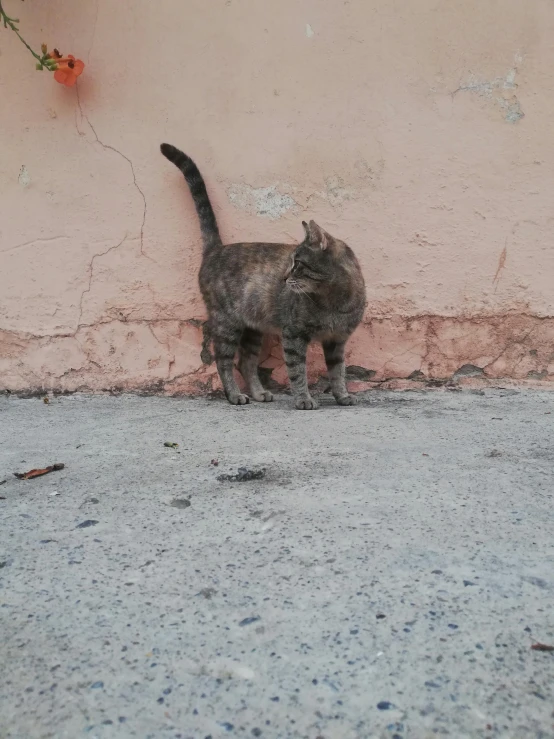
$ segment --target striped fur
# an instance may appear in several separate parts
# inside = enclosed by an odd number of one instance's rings
[[[208,196],[204,180],[193,160],[174,146],[164,143],[160,148],[163,155],[180,169],[183,174],[191,192],[199,218],[205,252],[216,246],[220,246],[222,243],[214,211]]]
[[[349,247],[322,229],[313,221],[303,222],[305,237],[300,244],[241,243],[223,246],[215,217],[202,176],[192,160],[173,146],[162,144],[161,152],[180,169],[188,183],[199,218],[204,247],[199,282],[209,316],[205,334],[213,339],[217,367],[228,401],[234,404],[246,404],[251,399],[262,402],[272,401],[273,395],[263,388],[258,375],[258,361],[264,333],[281,333],[285,360],[296,408],[306,410],[318,408],[308,389],[306,369],[306,354],[309,343],[314,340],[322,343],[332,392],[339,405],[353,405],[356,398],[348,393],[345,382],[344,354],[345,343],[362,318],[365,305],[365,285],[357,259]],[[239,356],[238,368],[245,382],[248,394],[241,392],[234,377],[234,358],[238,350]]]

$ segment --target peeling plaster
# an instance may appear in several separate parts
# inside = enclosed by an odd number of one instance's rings
[[[357,158],[348,174],[349,182],[345,181],[344,177],[334,173],[324,178],[324,188],[316,190],[307,196],[306,208],[318,207],[318,203],[312,202],[316,199],[326,202],[334,208],[342,207],[352,201],[359,200],[367,197],[368,190],[377,190],[384,171],[384,160],[378,159],[371,167],[364,158]]]
[[[28,188],[31,182],[30,175],[26,166],[22,165],[19,172],[18,181],[22,188]]]
[[[203,322],[193,317],[189,320],[108,320],[89,325],[82,325],[73,333],[61,335],[34,335],[21,332],[0,331],[0,343],[3,349],[0,359],[0,389],[15,392],[135,391],[198,395],[220,390],[220,385]],[[434,315],[366,319],[347,345],[347,376],[354,389],[410,382],[434,384],[501,381],[540,382],[551,385],[554,378],[554,319],[519,314],[514,315],[455,318]],[[260,358],[261,374],[276,387],[289,386],[280,342],[267,338]],[[311,345],[308,354],[309,379],[313,384],[325,376],[326,370],[320,346]]]
[[[314,192],[313,196],[320,198],[330,203],[332,207],[336,207],[342,205],[345,201],[349,201],[355,197],[355,192],[344,185],[344,180],[340,177],[335,175],[326,179],[325,182],[325,190]]]
[[[505,120],[510,123],[515,123],[525,116],[524,115],[520,103],[515,95],[511,99],[507,100],[503,98],[497,98],[497,101],[505,112]]]
[[[484,80],[477,75],[471,74],[468,80],[465,84],[459,86],[451,95],[454,95],[460,92],[471,92],[476,94],[481,97],[491,100],[504,111],[504,117],[506,121],[513,124],[518,122],[524,115],[520,103],[515,94],[510,94],[509,91],[515,90],[518,86],[515,81],[519,65],[523,62],[523,57],[517,52],[514,57],[514,66],[508,71],[504,77],[496,78],[492,80]]]
[[[458,380],[465,377],[483,377],[485,373],[483,369],[472,364],[464,364],[453,374],[452,379],[454,380]]]
[[[266,187],[255,188],[244,184],[233,184],[228,187],[227,192],[230,202],[236,207],[249,213],[274,220],[278,219],[288,211],[297,208],[298,204],[290,195],[279,192],[277,184]]]

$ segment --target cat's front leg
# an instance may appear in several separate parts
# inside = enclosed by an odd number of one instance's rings
[[[283,346],[285,361],[296,409],[303,410],[313,410],[318,408],[317,404],[310,394],[308,387],[306,365],[306,354],[309,341],[307,337],[292,330],[283,331]]]

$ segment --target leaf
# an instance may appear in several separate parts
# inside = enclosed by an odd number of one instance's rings
[[[537,642],[531,645],[531,649],[536,651],[549,652],[554,652],[554,647],[553,645],[549,645],[542,643]]]
[[[14,476],[21,480],[27,480],[42,476],[51,472],[60,470],[64,469],[65,465],[61,463],[59,463],[48,467],[39,469],[33,469],[25,473],[14,473]]]

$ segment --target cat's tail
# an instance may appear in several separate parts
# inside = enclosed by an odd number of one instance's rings
[[[183,174],[188,185],[194,202],[199,219],[205,253],[214,247],[222,244],[217,222],[206,188],[204,180],[193,160],[177,148],[164,142],[160,147],[162,154],[170,161],[175,164]]]

